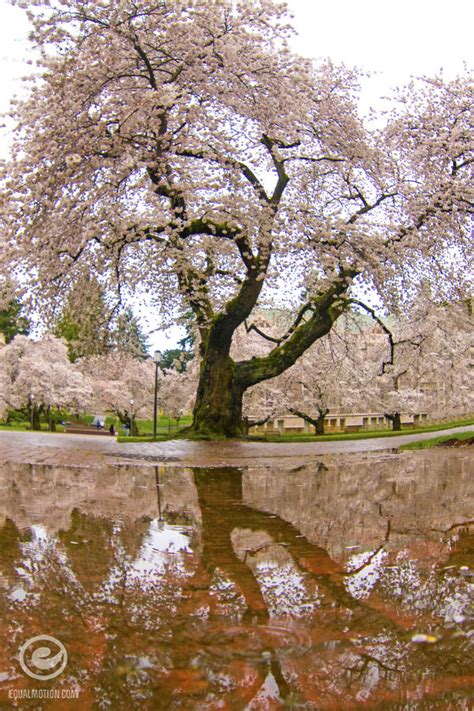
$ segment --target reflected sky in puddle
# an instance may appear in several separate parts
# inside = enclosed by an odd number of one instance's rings
[[[256,466],[240,469],[195,469],[142,466],[52,467],[5,464],[0,467],[0,613],[1,623],[0,700],[15,708],[9,691],[36,688],[79,689],[78,701],[49,701],[40,708],[167,709],[438,709],[469,709],[474,687],[473,656],[474,525],[472,459],[468,452],[438,450],[408,454],[328,457],[291,470]],[[44,633],[64,642],[69,656],[66,670],[54,680],[37,682],[24,674],[19,666],[18,649],[27,639]],[[17,701],[19,708],[39,708],[36,700]]]

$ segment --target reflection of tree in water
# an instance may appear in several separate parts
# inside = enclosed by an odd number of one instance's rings
[[[242,501],[242,473],[237,469],[193,471],[202,524],[199,536],[178,526],[180,538],[188,531],[188,543],[171,549],[161,545],[176,521],[190,521],[189,516],[166,505],[166,486],[157,502],[158,519],[112,520],[74,510],[69,529],[41,541],[35,554],[33,535],[21,535],[11,521],[0,532],[1,569],[11,577],[18,566],[35,571],[29,584],[32,596],[15,604],[1,593],[2,619],[11,619],[14,628],[55,634],[66,643],[70,657],[69,672],[83,688],[83,704],[101,699],[116,708],[191,708],[225,699],[229,708],[357,708],[357,704],[384,703],[390,708],[404,709],[403,696],[417,700],[424,692],[432,704],[437,694],[446,709],[464,701],[470,673],[469,638],[456,635],[456,625],[437,645],[412,645],[409,638],[416,628],[412,610],[417,599],[425,605],[415,619],[427,625],[421,631],[435,631],[437,621],[430,618],[438,600],[448,593],[459,594],[459,579],[450,571],[423,570],[423,564],[411,562],[415,575],[407,575],[403,564],[387,569],[368,596],[358,600],[347,584],[348,574],[323,548],[310,542],[296,526],[268,511],[260,511]],[[279,608],[270,606],[270,595],[260,571],[268,562],[286,564],[287,579],[282,582],[277,595],[289,598],[296,576],[308,599],[317,603],[301,612],[303,619],[276,618]],[[453,537],[452,562],[461,563],[466,546],[472,545],[472,535],[460,528]],[[12,657],[21,640],[18,636],[4,646]],[[404,603],[410,594],[414,601],[409,607]],[[421,579],[423,590],[414,584]]]
[[[386,681],[394,701],[398,695],[401,674],[413,674],[416,679],[420,668],[426,676],[443,674],[446,688],[450,687],[448,676],[453,676],[453,686],[465,686],[468,680],[462,678],[463,670],[469,669],[470,660],[466,653],[466,644],[459,644],[455,632],[443,641],[443,649],[426,646],[416,648],[410,644],[412,612],[403,608],[403,599],[398,606],[378,596],[370,602],[353,597],[344,583],[346,574],[324,549],[308,541],[296,527],[273,514],[255,509],[242,503],[242,473],[238,470],[195,470],[195,479],[202,515],[202,561],[209,575],[218,569],[232,580],[245,599],[246,609],[243,620],[264,622],[268,617],[268,608],[264,596],[247,558],[238,555],[232,545],[233,533],[237,529],[266,533],[275,544],[284,546],[298,570],[304,573],[306,586],[313,581],[320,596],[320,610],[317,614],[318,624],[333,632],[333,640],[344,633],[344,640],[339,655],[326,654],[324,649],[314,660],[320,669],[313,669],[310,683],[318,687],[320,683],[334,686],[337,678],[341,684],[339,691],[351,697],[350,689],[354,687],[354,701],[363,688],[376,688],[378,684],[374,679]],[[286,666],[287,674],[294,678],[295,673],[304,676],[304,669],[292,660]],[[281,670],[276,676],[284,681],[284,675],[278,663],[278,650],[272,650],[272,666]],[[442,581],[437,579],[440,591],[445,590]],[[289,689],[280,688],[282,699]],[[247,554],[251,557],[256,552],[248,549]],[[321,700],[324,695],[324,688],[320,688]],[[433,620],[424,620],[428,624],[433,624]]]
[[[247,608],[243,619],[268,620],[268,608],[259,585],[252,570],[236,553],[232,545],[232,533],[236,528],[267,532],[274,543],[284,545],[290,555],[301,569],[315,575],[325,575],[332,573],[341,572],[339,566],[330,558],[325,550],[308,542],[293,525],[286,522],[277,516],[253,509],[242,502],[242,473],[238,470],[209,470],[197,469],[194,474],[202,515],[202,561],[211,576],[216,568],[222,571],[233,581],[244,597]]]
[[[113,523],[104,517],[100,517],[88,515],[74,508],[71,515],[70,526],[68,530],[59,532],[58,537],[65,549],[71,570],[86,591],[94,591],[106,577],[114,559],[114,554],[111,542],[113,527]]]
[[[24,540],[28,540],[29,534],[22,536],[11,519],[6,519],[6,520],[2,528],[0,528],[0,546],[2,565],[2,571],[4,575],[11,574],[13,573],[18,556],[19,547],[19,543]]]

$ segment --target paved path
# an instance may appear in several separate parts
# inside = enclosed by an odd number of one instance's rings
[[[76,435],[10,431],[0,430],[0,463],[7,462],[60,465],[90,466],[96,463],[165,463],[171,465],[206,467],[225,466],[244,466],[251,464],[269,465],[284,458],[291,460],[291,464],[319,455],[345,454],[395,449],[399,446],[412,441],[428,439],[441,434],[452,434],[465,431],[474,431],[474,425],[445,430],[439,433],[407,434],[393,437],[326,442],[286,443],[245,442],[196,442],[177,440],[159,443],[117,443],[114,438],[98,437],[94,435]]]

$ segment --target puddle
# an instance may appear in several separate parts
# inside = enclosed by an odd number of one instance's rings
[[[474,527],[472,457],[463,450],[406,454],[320,457],[293,470],[249,462],[247,468],[191,468],[142,465],[78,467],[9,464],[0,466],[0,700],[7,708],[84,709],[407,709],[469,709],[474,688]],[[62,658],[57,649],[55,665],[38,671],[40,680],[30,677],[20,665],[19,650],[30,638],[46,634],[60,641],[68,652],[64,671],[48,681],[41,677],[58,669]],[[28,649],[27,664],[47,664],[53,642],[40,654],[37,642]],[[79,698],[36,699],[27,697],[35,689],[77,693]]]

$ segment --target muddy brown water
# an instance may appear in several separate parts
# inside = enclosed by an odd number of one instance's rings
[[[69,709],[332,709],[471,709],[474,689],[474,483],[471,451],[448,449],[398,454],[377,452],[313,457],[301,463],[246,459],[246,467],[198,467],[99,463],[82,466],[6,463],[0,466],[0,708]],[[54,642],[32,642],[21,659],[40,679],[30,677],[20,665],[20,650],[32,637],[48,635],[63,643],[68,659],[63,671],[49,681],[41,677],[57,671],[64,656],[48,669],[34,666],[34,651],[46,646],[42,661],[59,653]],[[79,695],[76,700],[27,698],[38,689]]]

